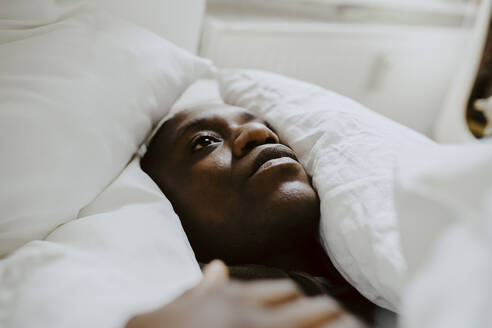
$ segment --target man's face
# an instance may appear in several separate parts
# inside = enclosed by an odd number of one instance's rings
[[[213,258],[221,258],[232,264],[258,261],[261,256],[268,256],[298,246],[315,232],[319,218],[319,201],[307,175],[290,148],[282,144],[274,131],[263,121],[241,108],[222,105],[215,105],[211,107],[182,112],[164,124],[152,142],[141,166],[157,183],[172,203],[182,222],[184,228],[200,261],[207,261]]]

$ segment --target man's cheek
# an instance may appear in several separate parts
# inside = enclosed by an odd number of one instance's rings
[[[231,161],[231,157],[226,154],[222,152],[216,152],[204,158],[196,163],[192,166],[191,171],[192,175],[196,177],[201,177],[208,178],[215,177],[215,179],[219,179],[226,176],[230,176]]]

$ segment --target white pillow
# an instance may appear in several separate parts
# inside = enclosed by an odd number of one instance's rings
[[[145,0],[145,2],[130,0],[88,0],[93,4],[106,9],[114,15],[131,21],[138,25],[150,30],[157,34],[169,40],[179,46],[192,52],[196,53],[198,47],[205,10],[206,0]]]
[[[0,164],[0,258],[28,241],[43,238],[56,227],[77,217],[78,211],[97,196],[123,169],[156,122],[167,113],[171,105],[192,82],[210,70],[209,62],[198,58],[145,30],[111,17],[84,4],[84,1],[26,0],[2,0],[2,14],[0,20],[0,151],[3,155]]]
[[[324,247],[337,268],[351,284],[370,300],[384,307],[395,310],[398,306],[405,267],[405,262],[401,252],[398,232],[393,190],[396,155],[411,147],[433,143],[429,139],[372,111],[349,99],[319,87],[271,73],[243,70],[220,71],[220,86],[224,102],[252,110],[272,124],[279,133],[281,138],[295,150],[301,162],[312,176],[321,200],[321,237]]]
[[[146,312],[164,305],[200,279],[201,273],[177,216],[173,211],[172,206],[152,180],[141,170],[138,159],[135,159],[112,184],[87,207],[81,211],[81,218],[65,224],[58,228],[43,241],[32,241],[0,261],[0,327],[78,328],[95,327],[120,328],[134,314]]]

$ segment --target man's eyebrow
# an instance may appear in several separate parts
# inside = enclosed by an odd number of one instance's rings
[[[188,131],[193,129],[197,127],[198,126],[202,125],[207,122],[206,121],[210,120],[210,117],[200,117],[202,118],[197,118],[189,121],[178,128],[176,134],[176,141],[182,138]]]
[[[180,140],[185,134],[199,126],[203,125],[212,120],[221,116],[213,115],[211,116],[199,117],[191,120],[178,127],[176,134],[176,141]],[[253,114],[249,112],[242,112],[239,117],[241,122],[245,123],[251,121],[255,120],[259,120],[259,118]],[[261,119],[261,122],[274,132],[275,132],[273,128],[265,121]]]
[[[200,117],[190,120],[191,121],[185,123],[181,126],[178,129],[176,133],[176,140],[178,140],[190,130],[194,129],[198,126],[202,125],[215,118],[220,117],[216,115],[201,117]],[[256,116],[248,112],[242,112],[240,115],[240,121],[243,122],[247,122],[252,120],[257,119]]]

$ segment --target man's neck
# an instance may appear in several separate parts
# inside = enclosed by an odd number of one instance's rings
[[[287,270],[296,271],[300,271],[308,273],[314,276],[321,276],[326,278],[335,283],[345,283],[344,279],[336,269],[320,244],[315,238],[309,238],[303,245],[268,258],[265,258],[262,264],[276,267]]]

